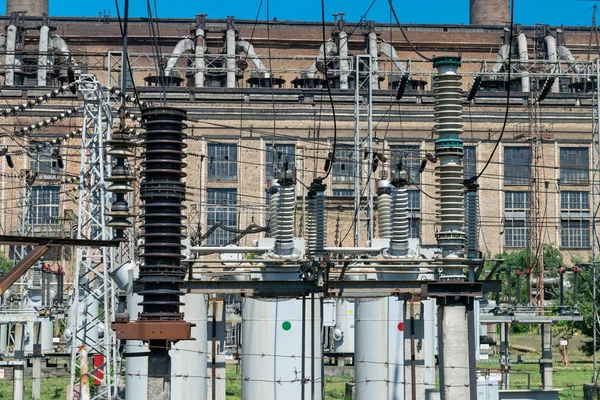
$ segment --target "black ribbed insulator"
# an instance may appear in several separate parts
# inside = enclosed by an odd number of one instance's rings
[[[134,191],[131,184],[135,179],[130,170],[124,162],[128,159],[132,160],[135,155],[133,148],[137,145],[127,132],[116,132],[112,136],[106,143],[109,147],[107,154],[117,161],[112,169],[110,177],[105,178],[105,181],[111,183],[107,190],[115,194],[116,198],[112,205],[111,210],[107,215],[112,219],[106,224],[115,230],[114,237],[119,238],[124,238],[124,230],[132,226],[129,206],[125,197],[127,193]]]
[[[186,164],[182,161],[185,156],[183,150],[185,146],[183,129],[187,126],[182,122],[186,117],[186,110],[165,107],[144,109],[142,115],[142,127],[147,130],[144,134],[142,172],[144,178],[140,188],[144,222],[142,226],[144,243],[142,256],[143,262],[140,268],[139,280],[143,285],[143,290],[139,292],[143,297],[143,312],[139,319],[148,320],[180,320],[183,316],[179,311],[182,282],[187,272],[181,265],[182,253],[182,225],[185,194],[185,183],[181,181],[185,174],[183,170]]]

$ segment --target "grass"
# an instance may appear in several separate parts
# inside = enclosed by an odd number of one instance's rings
[[[591,357],[582,350],[589,339],[583,336],[574,336],[569,339],[569,348],[568,359],[571,364],[566,366],[559,363],[562,357],[558,337],[553,338],[553,356],[554,362],[553,387],[563,389],[560,395],[560,400],[583,400],[583,384],[591,382],[592,370]],[[510,389],[527,389],[527,375],[530,375],[530,384],[532,389],[541,388],[541,377],[538,364],[511,364]],[[531,334],[525,334],[511,335],[511,343],[516,343],[520,345],[536,349],[536,351],[526,353],[517,351],[511,348],[510,355],[512,360],[521,354],[527,360],[533,360],[541,358],[541,338],[534,330]],[[341,378],[326,378],[324,388],[325,400],[345,399],[345,384],[352,380],[350,376]],[[234,364],[227,364],[227,400],[237,400],[241,398],[241,375],[237,370],[238,366]],[[499,369],[498,363],[483,363],[478,363],[478,367],[482,368]],[[491,355],[490,358],[498,358],[498,355]]]
[[[239,400],[241,397],[241,375],[240,368],[237,364],[231,363],[227,363],[226,368],[227,383],[226,384],[226,400]],[[350,376],[339,378],[326,378],[325,385],[325,400],[345,399],[345,386],[346,382],[350,382],[352,380]]]
[[[42,380],[41,398],[45,400],[60,399],[62,400],[66,398],[67,388],[69,381],[69,377],[49,377]],[[0,380],[0,399],[13,399],[13,385],[12,380],[4,379],[6,380]],[[25,399],[32,399],[32,378],[25,378]]]
[[[592,370],[591,357],[582,350],[589,338],[574,335],[569,341],[569,349],[568,360],[572,363],[567,366],[560,364],[561,356],[558,338],[554,338],[553,358],[555,359],[553,378],[554,387],[564,389],[560,394],[560,400],[583,400],[583,384],[591,382]],[[540,388],[541,380],[538,364],[511,364],[511,389],[527,389],[527,376],[529,373],[531,388]],[[540,359],[541,355],[539,351],[541,341],[539,335],[534,332],[530,334],[511,335],[511,342],[536,349],[536,351],[525,353],[511,349],[511,360],[522,354],[526,360]],[[42,385],[42,398],[46,400],[65,399],[67,387],[69,381],[68,377],[45,378]],[[228,363],[226,369],[227,382],[226,387],[226,400],[239,400],[241,396],[241,373],[239,364]],[[325,400],[334,400],[345,399],[345,383],[352,381],[350,376],[339,378],[326,378],[324,388]],[[0,399],[12,399],[12,381],[7,379],[0,381]],[[25,378],[26,399],[31,398],[32,378]],[[498,363],[483,363],[478,363],[478,367],[483,368],[498,369]],[[497,354],[490,357],[497,358]]]
[[[575,335],[569,339],[568,354],[567,358],[571,365],[564,365],[560,363],[562,356],[558,338],[553,337],[553,387],[564,389],[560,394],[560,400],[576,400],[583,399],[583,384],[591,382],[593,370],[591,356],[586,354],[583,349],[590,338]],[[527,389],[527,376],[530,375],[530,385],[531,389],[541,388],[541,377],[538,364],[511,364],[510,389]],[[510,348],[510,358],[514,360],[519,354],[527,360],[535,360],[541,358],[541,337],[534,331],[530,334],[510,335],[510,342],[535,349],[535,352],[521,352]],[[498,363],[478,363],[478,367],[498,369]],[[497,355],[491,355],[490,358],[498,358]]]

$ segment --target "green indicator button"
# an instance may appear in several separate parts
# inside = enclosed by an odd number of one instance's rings
[[[287,331],[291,329],[291,323],[288,321],[284,321],[286,322],[283,322],[282,326],[283,330]]]

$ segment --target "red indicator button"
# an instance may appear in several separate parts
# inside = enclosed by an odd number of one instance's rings
[[[400,322],[399,324],[398,322],[397,329],[400,331],[404,331],[404,322]]]

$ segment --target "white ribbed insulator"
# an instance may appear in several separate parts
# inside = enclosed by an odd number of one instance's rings
[[[469,258],[476,257],[479,250],[479,208],[477,191],[468,191],[465,197],[465,214],[466,246]]]
[[[295,204],[295,186],[293,185],[282,186],[280,190],[277,209],[276,220],[276,233],[275,237],[276,241],[276,253],[280,255],[291,255],[294,247],[293,243]]]
[[[442,231],[455,230],[462,230],[464,217],[463,194],[464,194],[463,173],[463,166],[455,164],[436,165],[437,178],[436,176],[437,190],[440,200],[438,214],[438,219],[442,227]]]
[[[277,186],[277,190],[273,190],[271,191],[269,203],[269,219],[270,235],[273,239],[277,237],[277,210],[279,198],[279,189]],[[273,185],[272,188],[273,189]]]
[[[379,237],[382,239],[391,239],[392,221],[392,216],[391,212],[392,202],[392,198],[391,194],[386,192],[378,194],[377,199],[377,209],[378,225]]]
[[[409,224],[408,211],[408,193],[405,186],[392,189],[392,208],[391,212],[392,216],[392,224],[390,242],[390,255],[395,256],[406,256],[408,252]]]
[[[323,192],[317,192],[315,197],[315,201],[314,214],[315,212],[314,221],[314,256],[318,258],[324,257],[324,250],[326,238],[326,220],[324,198]]]
[[[315,256],[316,244],[316,211],[315,213],[316,205],[316,195],[313,193],[309,193],[307,197],[306,213],[307,217],[306,235],[307,239],[307,253],[309,257]]]
[[[454,259],[462,256],[465,241],[463,229],[464,213],[464,202],[463,169],[461,161],[463,154],[463,145],[460,137],[463,128],[462,117],[462,102],[461,79],[460,75],[451,72],[450,69],[442,68],[444,72],[433,77],[433,87],[435,99],[434,116],[434,123],[435,133],[439,136],[436,140],[436,156],[439,161],[436,167],[436,176],[439,199],[438,216],[438,222],[440,229],[437,233],[438,243],[442,250],[443,259]],[[460,265],[449,260],[446,264],[450,264],[457,269],[450,271],[450,275],[460,274]]]

